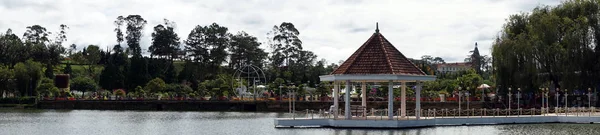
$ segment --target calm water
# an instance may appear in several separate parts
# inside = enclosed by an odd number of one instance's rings
[[[430,134],[458,135],[471,134],[592,134],[600,134],[600,124],[537,124],[515,125],[469,126],[454,126],[411,129],[387,130],[345,129],[315,128],[297,128],[291,129],[283,128],[274,128],[273,119],[280,117],[288,117],[288,114],[278,113],[251,113],[229,112],[193,112],[141,111],[111,111],[77,110],[68,111],[56,110],[16,110],[0,109],[0,135],[13,135],[64,134],[68,135],[101,134],[113,135],[140,134],[178,134],[213,135],[236,135],[240,134],[249,135],[253,134],[260,135],[266,134],[287,135],[299,135],[304,134],[308,135],[321,134],[344,135],[372,135],[421,134],[425,135]]]

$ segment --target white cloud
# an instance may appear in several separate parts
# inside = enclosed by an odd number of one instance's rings
[[[381,33],[405,55],[409,57],[418,58],[423,55],[441,56],[448,61],[462,61],[473,47],[474,42],[478,42],[482,54],[489,55],[493,37],[499,32],[507,17],[512,14],[529,11],[538,5],[557,5],[559,0],[460,0],[456,1],[438,0],[409,1],[391,0],[334,0],[330,1],[322,0],[283,1],[275,0],[255,0],[245,1],[231,0],[215,1],[175,0],[166,1],[136,0],[81,1],[77,0],[2,0],[0,4],[0,14],[3,18],[0,22],[0,30],[4,31],[9,28],[20,35],[25,31],[25,27],[36,24],[44,26],[50,31],[58,31],[59,24],[65,24],[69,26],[68,41],[65,46],[74,43],[80,47],[90,44],[96,44],[106,47],[116,44],[113,21],[119,15],[139,14],[148,21],[143,39],[142,47],[147,47],[151,41],[150,35],[152,28],[165,18],[177,23],[177,31],[181,39],[185,39],[192,28],[198,25],[207,25],[216,22],[229,28],[230,32],[244,31],[259,38],[262,42],[266,42],[266,33],[270,31],[273,26],[285,22],[293,22],[300,31],[304,48],[315,52],[320,58],[324,58],[331,62],[344,60],[369,38],[374,31],[376,22],[380,23]]]

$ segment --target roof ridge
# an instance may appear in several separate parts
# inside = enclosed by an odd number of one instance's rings
[[[385,44],[386,43],[380,41],[382,41],[386,41],[387,42],[391,45],[392,44],[388,42],[390,41],[387,41],[388,40],[384,38],[386,37],[382,37],[384,36],[378,33],[378,39],[379,37],[380,43],[379,41],[381,48],[382,48],[384,53],[386,57],[385,57],[387,61],[387,65],[389,66],[391,72],[395,74],[393,66],[391,63],[392,63],[390,59],[390,55],[388,51],[385,46]],[[393,45],[392,46],[393,48]]]

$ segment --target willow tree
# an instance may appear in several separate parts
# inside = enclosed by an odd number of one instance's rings
[[[513,15],[509,17],[500,34],[495,41],[492,48],[493,64],[493,68],[495,71],[496,81],[501,91],[506,92],[507,88],[511,87],[515,90],[520,87],[525,91],[536,90],[540,87],[560,87],[570,89],[585,89],[593,86],[598,83],[599,79],[592,77],[600,74],[600,60],[600,47],[596,45],[600,44],[600,24],[598,20],[600,17],[600,1],[584,0],[580,1],[567,1],[557,6],[552,7],[548,6],[540,6],[536,8],[530,13],[524,13]]]

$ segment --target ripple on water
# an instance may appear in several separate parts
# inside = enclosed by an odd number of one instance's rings
[[[448,135],[486,135],[505,134],[509,135],[532,134],[600,134],[600,125],[596,124],[530,124],[508,125],[466,126],[450,126],[409,129],[379,129],[375,130],[363,129],[342,129],[320,128],[274,128],[273,118],[290,117],[290,114],[282,113],[260,113],[238,112],[189,112],[167,111],[112,111],[90,110],[14,110],[0,109],[0,134],[64,134],[68,135],[91,134],[117,134],[121,135],[136,134],[201,134],[236,135],[240,134],[249,135],[263,135],[267,134],[288,135],[298,135],[305,134],[309,135],[322,134],[345,135],[378,135],[382,134],[389,135],[401,134],[416,135],[435,135],[439,134]]]

